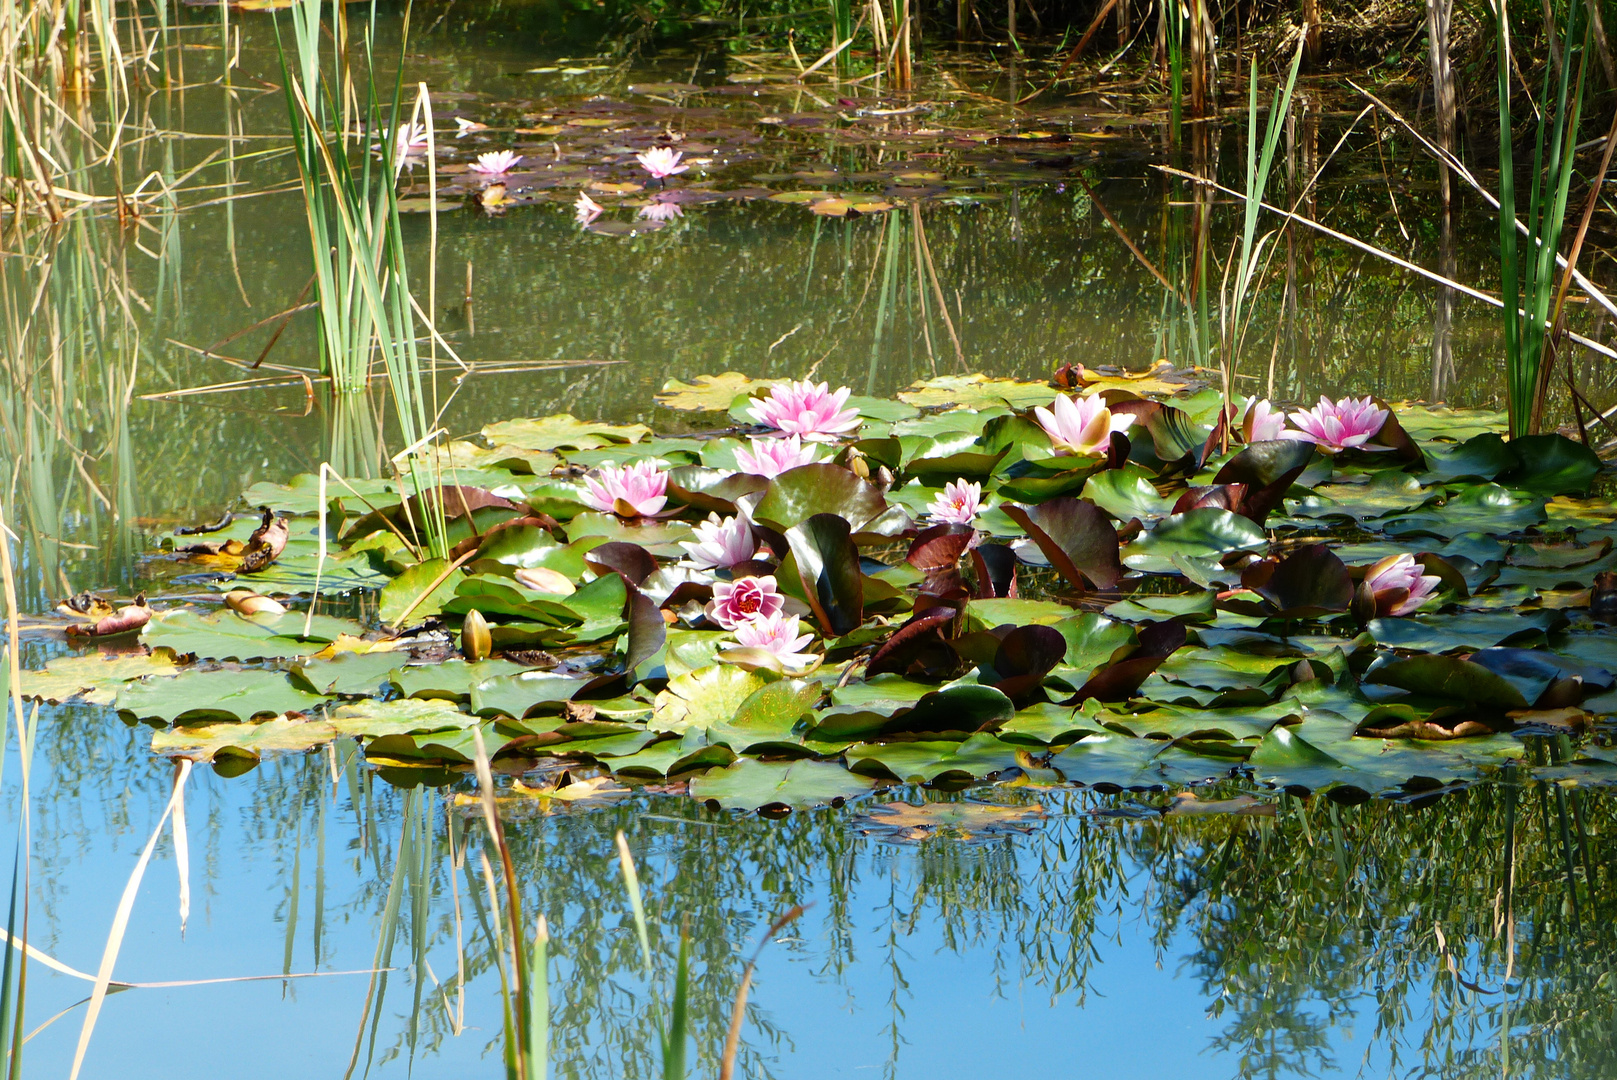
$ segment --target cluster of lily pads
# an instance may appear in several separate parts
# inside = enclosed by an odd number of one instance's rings
[[[56,701],[82,696],[153,726],[153,749],[242,768],[263,753],[353,743],[392,777],[440,783],[484,749],[538,801],[601,799],[649,784],[726,807],[776,809],[840,802],[887,783],[1090,785],[1106,790],[1181,787],[1237,775],[1296,792],[1422,798],[1524,758],[1533,736],[1564,736],[1541,773],[1591,783],[1617,779],[1598,729],[1616,708],[1617,507],[1591,493],[1603,466],[1587,448],[1558,434],[1505,441],[1497,414],[1348,398],[1286,413],[1261,400],[1231,404],[1184,372],[1106,373],[1072,367],[1047,384],[972,376],[931,379],[883,400],[806,382],[760,382],[733,373],[667,385],[658,402],[682,435],[561,415],[499,422],[414,462],[443,479],[419,492],[402,479],[256,485],[245,498],[269,516],[240,515],[205,543],[177,535],[149,569],[229,593],[222,608],[154,600],[134,639],[124,627],[24,677],[24,692]],[[381,584],[368,622],[333,615],[336,594]],[[271,521],[287,524],[278,553],[247,568],[230,544],[260,552]]]
[[[907,202],[978,201],[996,197],[988,188],[1004,183],[1049,181],[1063,178],[1079,156],[1092,155],[1090,140],[1113,137],[1091,118],[1055,112],[1042,129],[1035,120],[1010,133],[975,118],[957,102],[933,102],[920,107],[884,108],[879,100],[826,102],[792,80],[705,87],[687,83],[640,83],[618,88],[625,96],[593,95],[507,103],[481,110],[468,101],[434,142],[422,124],[400,126],[392,155],[405,179],[401,210],[426,209],[430,190],[416,167],[432,145],[437,146],[439,208],[458,206],[464,198],[493,215],[523,204],[563,202],[571,206],[580,227],[594,233],[624,235],[662,228],[701,204],[760,199],[801,206],[820,216],[846,217],[880,213]],[[820,165],[781,167],[782,155],[825,157],[828,139],[840,148],[868,147],[875,162],[865,169]],[[678,185],[666,182],[693,169]]]

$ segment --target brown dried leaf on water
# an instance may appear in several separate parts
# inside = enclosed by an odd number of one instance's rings
[[[1592,715],[1581,708],[1573,707],[1550,709],[1536,709],[1510,711],[1506,715],[1520,726],[1541,728],[1557,732],[1578,732],[1584,730],[1592,719]]]
[[[1274,804],[1245,794],[1222,800],[1201,800],[1194,791],[1179,791],[1174,797],[1174,801],[1165,808],[1164,813],[1168,816],[1183,816],[1228,815],[1252,817],[1274,817],[1277,811]]]
[[[489,186],[476,193],[475,198],[478,206],[486,213],[495,215],[504,213],[512,201],[507,195],[507,189],[504,184],[496,183]]]
[[[108,638],[138,632],[152,618],[152,612],[143,593],[138,595],[133,603],[122,608],[91,623],[70,624],[66,631],[69,637]]]
[[[723,412],[729,409],[735,398],[770,386],[769,380],[757,380],[731,370],[718,375],[698,375],[692,383],[686,383],[674,378],[665,382],[662,389],[655,397],[657,404],[677,410]]]
[[[587,804],[608,802],[632,793],[630,789],[620,784],[609,775],[604,775],[574,779],[570,771],[563,771],[552,786],[530,787],[517,780],[513,780],[512,789],[516,793],[545,800],[556,800],[570,803]]]
[[[979,839],[1007,833],[1029,833],[1042,822],[1046,814],[1041,806],[1008,806],[969,802],[941,802],[916,805],[902,802],[894,802],[873,807],[870,812],[854,818],[853,823],[863,834],[898,842],[914,842],[937,836],[947,836],[959,840]]]
[[[1189,373],[1181,372],[1166,360],[1159,359],[1145,372],[1133,373],[1123,370],[1109,371],[1088,369],[1080,363],[1074,366],[1071,374],[1086,396],[1107,390],[1124,390],[1141,397],[1156,395],[1169,396],[1205,385],[1204,381],[1197,379]]]

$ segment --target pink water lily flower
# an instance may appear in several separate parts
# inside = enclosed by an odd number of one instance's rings
[[[574,203],[576,222],[583,227],[590,224],[604,212],[604,208],[599,205],[584,192],[580,192]]]
[[[812,634],[798,634],[800,620],[798,616],[777,614],[756,618],[738,625],[734,631],[737,640],[742,647],[764,650],[789,667],[803,668],[816,658],[803,650],[814,640]]]
[[[1415,561],[1413,556],[1407,553],[1387,557],[1370,566],[1366,571],[1361,588],[1374,595],[1377,617],[1399,617],[1414,613],[1431,596],[1442,580],[1439,576],[1425,574],[1423,566]]]
[[[682,153],[663,146],[636,154],[638,162],[654,179],[663,180],[669,176],[686,172],[690,166],[681,164]]]
[[[1057,395],[1050,410],[1038,406],[1034,411],[1037,421],[1049,437],[1057,455],[1096,456],[1107,452],[1111,433],[1128,430],[1135,418],[1131,415],[1113,415],[1100,395],[1077,399],[1067,395]]]
[[[683,211],[677,203],[667,202],[654,202],[640,209],[637,216],[642,219],[656,222],[665,223],[683,216]]]
[[[819,448],[811,443],[804,443],[795,435],[780,438],[753,439],[750,448],[738,448],[735,454],[737,464],[742,472],[771,479],[793,468],[814,463],[818,457]]]
[[[627,518],[654,515],[666,504],[667,474],[659,470],[656,461],[646,460],[622,469],[610,463],[602,465],[593,476],[586,476],[580,501],[593,509]]]
[[[458,132],[456,138],[458,139],[475,132],[487,130],[487,125],[461,117],[454,117]]]
[[[490,177],[502,176],[522,161],[522,156],[508,150],[500,150],[480,154],[476,162],[468,166],[468,170]]]
[[[1241,427],[1243,440],[1248,443],[1277,440],[1282,438],[1285,426],[1285,416],[1283,412],[1273,408],[1268,400],[1248,398],[1245,407]]]
[[[1335,402],[1321,395],[1318,405],[1310,410],[1293,412],[1289,418],[1299,430],[1282,432],[1282,438],[1313,442],[1322,452],[1333,453],[1352,448],[1377,449],[1364,445],[1381,430],[1390,414],[1388,410],[1377,407],[1369,395],[1361,399],[1344,398]]]
[[[939,523],[972,524],[981,507],[981,487],[980,483],[957,480],[946,485],[942,493],[935,497],[928,507],[929,516]]]
[[[731,582],[717,582],[714,586],[713,600],[706,607],[706,617],[726,630],[732,630],[755,619],[779,615],[784,607],[784,598],[777,590],[774,576],[759,577],[744,577]]]
[[[723,569],[753,558],[757,551],[757,543],[749,523],[741,517],[731,517],[721,520],[716,513],[710,513],[707,519],[694,527],[695,542],[680,542],[680,547],[686,551],[689,561],[699,567],[707,569]]]
[[[827,383],[814,384],[804,381],[773,384],[768,396],[757,400],[749,407],[748,414],[760,424],[814,441],[828,442],[859,427],[860,422],[857,410],[843,408],[851,392],[846,386],[830,393]]]

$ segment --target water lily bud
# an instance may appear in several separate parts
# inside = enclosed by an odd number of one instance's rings
[[[244,615],[268,614],[273,615],[285,614],[287,610],[282,604],[270,598],[245,589],[229,591],[224,597],[228,606]]]
[[[1361,626],[1377,616],[1377,604],[1374,589],[1370,583],[1361,581],[1356,588],[1350,607],[1350,614]]]
[[[491,635],[487,622],[478,610],[473,609],[466,614],[463,623],[461,641],[462,653],[467,661],[475,662],[487,659],[492,649]]]

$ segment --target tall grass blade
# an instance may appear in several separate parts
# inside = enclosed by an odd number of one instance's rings
[[[122,945],[139,886],[156,844],[178,801],[191,768],[190,760],[181,759],[176,770],[173,791],[155,828],[136,863],[118,904],[97,974],[70,1070],[69,1080],[77,1080],[111,979],[112,970]]]
[[[663,1037],[663,1080],[686,1080],[686,1054],[688,1038],[689,942],[689,925],[682,927],[675,976],[674,992],[666,1030]]]

